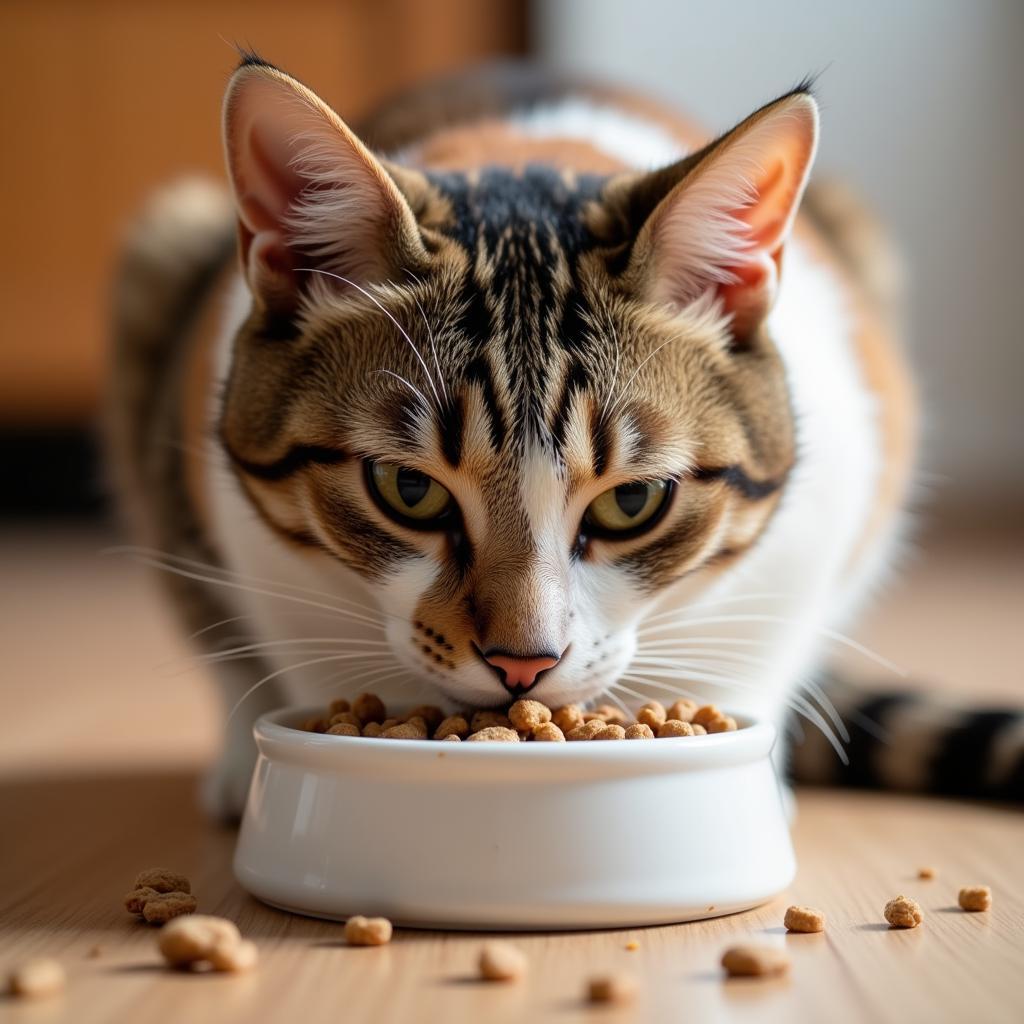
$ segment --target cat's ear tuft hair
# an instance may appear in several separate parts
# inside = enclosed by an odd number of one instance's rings
[[[420,269],[427,258],[413,213],[389,171],[319,97],[296,80],[252,55],[233,74],[224,100],[223,133],[228,171],[235,198],[242,269],[256,301],[276,313],[293,311],[312,277],[327,275],[343,290],[342,277],[360,286],[397,277],[403,267]],[[310,267],[324,275],[305,273]]]
[[[765,106],[702,151],[651,175],[633,187],[662,193],[638,231],[628,271],[636,288],[649,300],[681,309],[713,292],[731,319],[731,332],[739,342],[752,335],[772,307],[777,292],[783,247],[788,237],[808,179],[817,144],[818,126],[817,104],[804,85]]]

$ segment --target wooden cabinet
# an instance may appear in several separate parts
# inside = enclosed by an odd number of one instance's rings
[[[520,0],[237,0],[6,0],[0,6],[0,63],[5,75],[0,101],[3,142],[0,164],[0,278],[3,302],[0,333],[0,429],[88,423],[101,395],[108,340],[109,283],[123,227],[149,190],[179,173],[198,170],[221,175],[219,120],[223,87],[236,62],[234,43],[252,48],[312,86],[346,117],[355,118],[388,92],[428,75],[498,54],[521,51],[525,40],[525,3]]]

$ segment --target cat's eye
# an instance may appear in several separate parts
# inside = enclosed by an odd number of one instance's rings
[[[395,514],[398,519],[410,520],[420,525],[425,526],[443,518],[454,504],[449,492],[431,477],[415,469],[384,462],[369,462],[367,477],[373,495],[384,510]]]
[[[611,536],[632,535],[652,526],[657,522],[666,505],[671,492],[672,481],[668,480],[632,482],[621,484],[602,493],[589,505],[584,516],[584,530],[592,534]]]

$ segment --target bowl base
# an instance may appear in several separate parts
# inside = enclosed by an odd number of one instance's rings
[[[477,920],[444,919],[441,914],[401,913],[385,908],[365,907],[350,912],[373,916],[386,916],[395,927],[420,930],[474,932],[532,932],[599,931],[683,924],[732,915],[763,906],[775,898],[774,894],[756,900],[694,908],[615,908],[615,913],[602,914],[597,908],[588,907],[585,919],[573,919],[571,911],[552,911],[548,908],[539,911],[534,919],[521,907],[517,908],[524,919],[513,923],[484,918]],[[296,906],[256,896],[262,902],[276,910],[325,921],[344,922],[350,914],[325,912]]]

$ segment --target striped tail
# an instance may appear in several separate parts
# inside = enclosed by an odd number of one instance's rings
[[[793,746],[791,768],[796,783],[907,791],[948,796],[1024,802],[1024,706],[976,708],[943,696],[917,691],[874,690],[832,677],[824,687],[851,735],[847,748],[849,764],[843,765],[821,733],[808,731]]]

